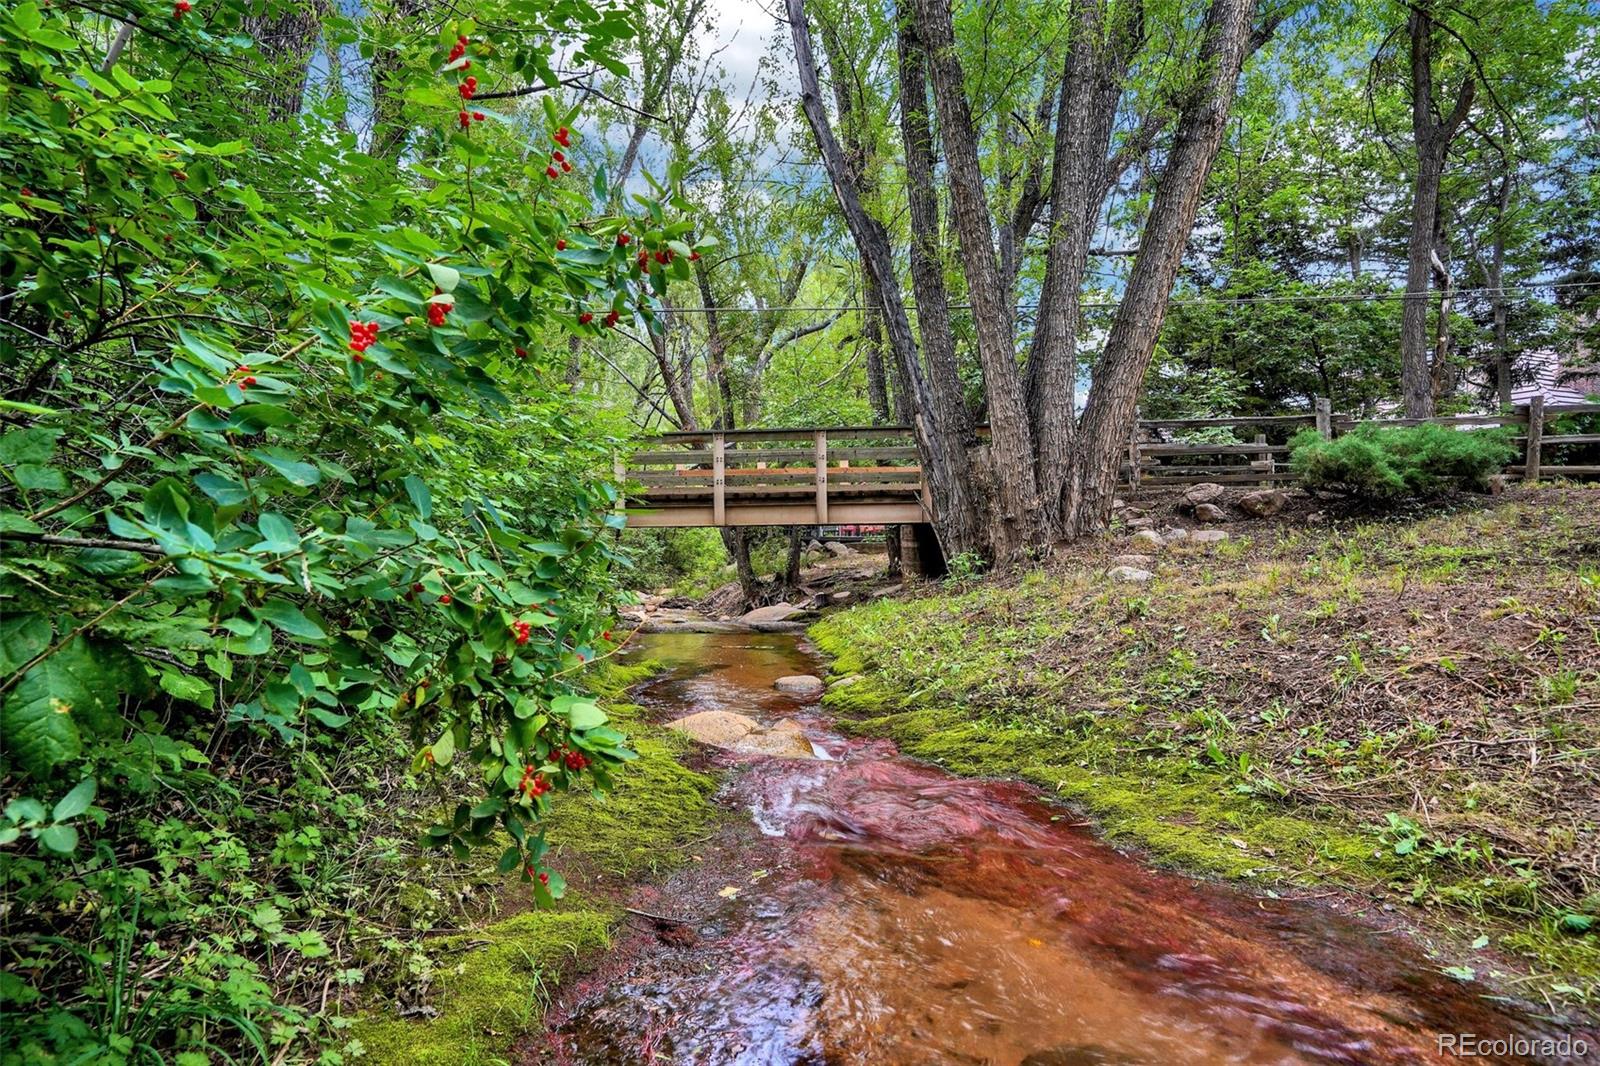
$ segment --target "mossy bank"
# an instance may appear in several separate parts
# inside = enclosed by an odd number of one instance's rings
[[[640,758],[628,766],[615,791],[602,799],[569,796],[558,804],[547,829],[557,865],[570,873],[568,895],[551,910],[521,910],[452,935],[428,940],[418,965],[421,994],[406,997],[405,1017],[392,1005],[359,1017],[350,1029],[363,1063],[425,1066],[470,1066],[499,1062],[517,1038],[538,1026],[555,985],[593,964],[609,946],[622,912],[602,888],[673,866],[683,844],[705,833],[717,814],[710,800],[714,779],[686,768],[678,759],[689,744],[681,735],[647,725],[636,708],[621,702],[625,688],[649,675],[652,665],[613,667],[598,682],[611,717],[627,732]],[[508,912],[522,906],[516,882],[508,877],[498,899]]]
[[[835,661],[827,703],[847,730],[892,737],[905,752],[969,775],[1018,776],[1089,811],[1106,836],[1188,870],[1260,885],[1333,885],[1415,918],[1452,975],[1578,1006],[1600,1003],[1600,878],[1596,867],[1600,791],[1600,491],[1526,490],[1494,505],[1424,520],[1237,537],[1215,549],[1168,549],[1147,584],[1121,584],[1106,577],[1117,542],[1023,577],[935,587],[917,599],[879,602],[830,616],[810,631]]]

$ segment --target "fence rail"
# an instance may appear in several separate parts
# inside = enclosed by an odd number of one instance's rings
[[[634,525],[751,525],[916,523],[930,521],[931,507],[911,427],[889,426],[731,430],[666,433],[617,464],[617,476],[630,486],[627,505],[646,509],[631,520]],[[1334,413],[1328,400],[1318,398],[1311,413],[1167,419],[1136,418],[1120,474],[1133,486],[1185,485],[1200,481],[1269,485],[1295,480],[1287,465],[1287,433],[1310,428],[1329,438],[1367,426],[1411,426],[1424,421],[1471,430],[1500,426],[1523,427],[1514,439],[1524,449],[1521,461],[1507,468],[1507,475],[1535,480],[1542,476],[1597,477],[1600,465],[1549,465],[1544,462],[1547,447],[1600,444],[1600,433],[1544,433],[1551,418],[1566,414],[1600,413],[1600,403],[1547,405],[1539,397],[1507,414],[1411,419],[1399,418],[1359,419]],[[1210,429],[1251,430],[1254,439],[1210,442],[1172,439],[1182,433]]]

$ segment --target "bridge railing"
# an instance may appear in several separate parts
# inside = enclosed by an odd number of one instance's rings
[[[925,520],[924,489],[914,440],[908,427],[873,426],[806,429],[765,429],[668,433],[653,439],[627,459],[622,475],[630,487],[629,504],[637,507],[703,511],[708,524],[835,524],[839,522]]]

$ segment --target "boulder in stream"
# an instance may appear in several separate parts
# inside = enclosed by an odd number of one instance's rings
[[[731,711],[710,710],[696,713],[669,723],[667,727],[684,733],[699,742],[733,751],[789,758],[815,758],[815,753],[798,725],[791,721],[783,721],[769,728],[752,718]]]
[[[779,603],[754,609],[741,616],[739,620],[742,624],[749,625],[786,621],[802,613],[801,608],[786,602]]]
[[[773,685],[779,691],[798,694],[813,694],[823,690],[824,685],[821,679],[813,675],[789,675],[778,678]]]

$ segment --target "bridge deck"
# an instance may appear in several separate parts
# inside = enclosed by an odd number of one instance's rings
[[[718,431],[665,434],[631,457],[619,472],[629,487],[625,501],[632,527],[893,524],[930,522],[925,489],[913,440],[905,427],[843,427],[826,429]]]

